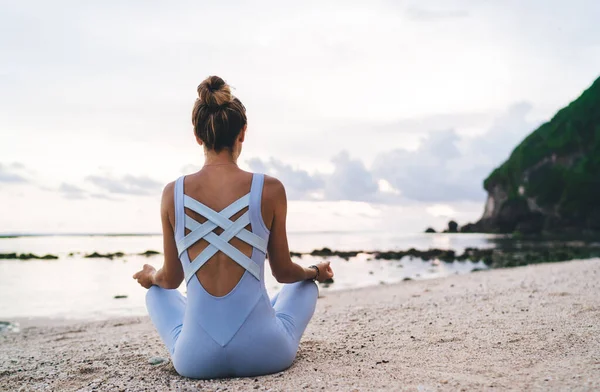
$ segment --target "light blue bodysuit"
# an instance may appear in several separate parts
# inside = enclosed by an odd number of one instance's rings
[[[261,212],[261,198],[264,179],[263,174],[253,174],[250,192],[219,212],[213,210],[184,193],[184,177],[177,179],[175,187],[175,238],[187,285],[187,299],[177,290],[167,290],[153,285],[147,292],[146,303],[149,314],[162,340],[170,352],[175,369],[180,375],[193,378],[210,378],[252,376],[272,373],[287,369],[294,360],[301,337],[314,312],[318,295],[318,288],[313,281],[304,281],[286,285],[273,299],[269,299],[264,283],[264,268],[269,232],[264,223]],[[220,250],[245,269],[243,276],[233,290],[224,296],[216,297],[208,293],[198,281],[196,274],[199,268]],[[233,236],[253,246],[250,259],[228,242]],[[201,239],[210,243],[194,260],[190,260],[186,249]],[[186,214],[185,207],[205,217],[207,221],[201,224]],[[231,217],[248,206],[247,211],[235,221],[230,221]],[[212,231],[219,227],[224,230],[219,236]],[[250,223],[251,231],[244,229]]]

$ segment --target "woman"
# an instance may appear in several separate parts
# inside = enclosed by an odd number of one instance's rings
[[[192,121],[197,143],[204,147],[205,163],[200,172],[182,177],[166,186],[162,197],[161,210],[165,261],[163,267],[157,271],[148,264],[133,276],[147,290],[146,302],[150,318],[170,352],[175,369],[181,375],[194,378],[211,378],[268,374],[284,370],[292,364],[302,335],[314,311],[319,291],[314,280],[322,282],[334,276],[328,261],[305,268],[291,261],[286,234],[287,201],[283,185],[275,178],[243,171],[236,165],[246,134],[247,122],[244,105],[231,94],[230,87],[218,76],[210,76],[200,84],[192,115]],[[273,276],[281,283],[286,283],[278,295],[269,300],[264,283],[264,263],[267,252]],[[187,286],[187,299],[176,289],[185,278]]]

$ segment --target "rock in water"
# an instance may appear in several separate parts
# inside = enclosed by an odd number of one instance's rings
[[[148,257],[158,255],[160,254],[160,252],[152,250],[148,250],[144,252],[139,254],[139,255]]]
[[[452,220],[448,222],[448,232],[451,233],[457,233],[458,231],[458,223]]]

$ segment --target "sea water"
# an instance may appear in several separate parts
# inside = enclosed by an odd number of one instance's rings
[[[164,260],[162,254],[148,257],[139,255],[147,250],[163,251],[161,235],[67,235],[63,236],[22,236],[11,238],[0,238],[0,253],[33,253],[39,255],[52,254],[58,256],[58,260],[0,260],[0,321],[21,318],[38,318],[102,319],[115,316],[141,315],[146,314],[144,303],[145,290],[131,277],[147,263],[159,268]],[[467,247],[493,247],[496,236],[481,234],[396,234],[388,232],[314,232],[310,233],[289,233],[289,239],[291,251],[306,253],[325,247],[335,250],[375,251],[416,249],[425,250],[432,248],[452,249],[459,253]],[[323,292],[399,282],[405,279],[426,279],[466,273],[487,267],[482,263],[462,262],[445,263],[435,260],[426,261],[416,258],[405,257],[401,260],[376,260],[370,253],[360,253],[355,257],[346,260],[336,257],[329,258],[335,273],[334,284],[320,285]],[[265,283],[270,295],[278,291],[282,286],[272,277],[267,261],[265,272]],[[125,257],[111,259],[83,257],[93,252],[104,253],[124,252]],[[292,258],[296,262],[305,266],[322,261],[323,257],[304,256]],[[185,294],[185,284],[179,288]]]

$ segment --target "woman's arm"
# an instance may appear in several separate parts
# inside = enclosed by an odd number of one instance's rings
[[[174,210],[174,183],[169,183],[164,189],[161,202],[161,217],[163,236],[164,260],[163,267],[157,271],[151,266],[146,264],[141,271],[137,272],[133,277],[145,288],[155,285],[167,289],[177,289],[185,277],[178,255],[175,241],[173,228],[174,224]]]
[[[269,261],[273,275],[279,283],[292,283],[309,279],[314,279],[317,275],[316,269],[302,267],[291,260],[287,238],[286,227],[287,205],[287,200],[284,185],[278,180],[271,177],[266,177],[265,197],[275,207],[271,224],[268,248]],[[321,282],[334,276],[328,261],[317,265],[319,270],[318,279]]]

